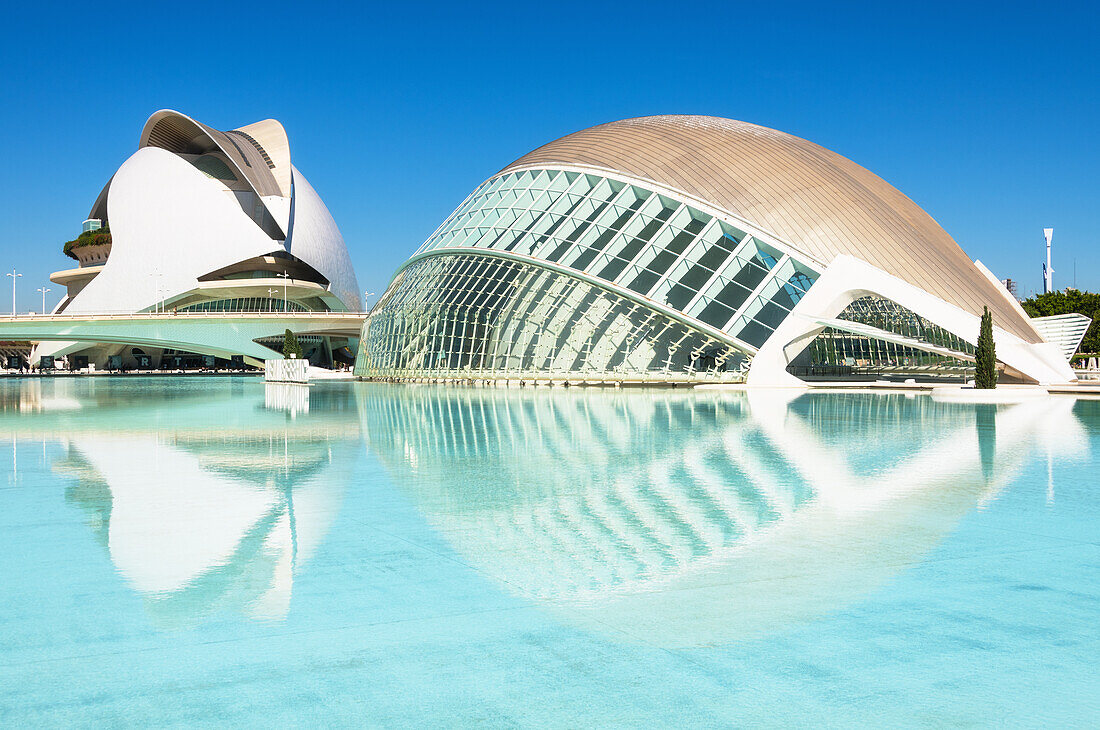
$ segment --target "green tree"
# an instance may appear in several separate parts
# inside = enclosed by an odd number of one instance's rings
[[[302,358],[303,352],[300,344],[297,339],[295,334],[290,330],[286,328],[285,333],[282,353],[284,357],[289,358],[292,356]]]
[[[981,389],[995,389],[997,381],[997,374],[995,360],[995,350],[992,331],[992,316],[986,306],[981,319],[980,331],[975,354],[975,366],[976,370],[975,387]]]
[[[1038,295],[1021,302],[1022,306],[1029,316],[1036,317],[1076,313],[1082,314],[1093,319],[1093,323],[1088,330],[1079,348],[1079,352],[1088,353],[1100,353],[1100,293],[1071,290]]]
[[[112,239],[110,229],[105,227],[91,231],[82,232],[77,239],[66,242],[63,247],[63,253],[71,258],[75,260],[79,260],[74,249],[86,246],[112,244]]]

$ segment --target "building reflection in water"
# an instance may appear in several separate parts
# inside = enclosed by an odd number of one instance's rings
[[[1072,413],[1074,401],[1044,398],[1005,407],[937,403],[926,396],[792,393],[779,390],[691,393],[662,390],[638,392],[377,387],[359,390],[363,431],[373,453],[384,462],[430,522],[470,565],[508,590],[551,609],[566,620],[606,634],[672,647],[720,644],[777,631],[850,606],[935,548],[971,510],[989,505],[1035,449],[1082,449],[1086,435]]]
[[[310,395],[309,386],[304,384],[284,383],[265,383],[265,408],[284,411],[295,417],[300,413],[309,413]]]
[[[232,401],[235,385],[181,390],[164,387],[165,408],[150,407],[150,393],[136,400],[120,388],[97,389],[61,381],[41,387],[68,393],[24,394],[39,399],[21,408],[19,423],[0,412],[0,430],[17,427],[21,439],[40,431],[63,444],[65,456],[52,462],[54,472],[66,476],[66,500],[79,508],[121,577],[144,598],[150,618],[164,627],[188,626],[207,616],[227,611],[262,620],[280,620],[288,613],[295,577],[315,553],[339,508],[359,446],[358,422],[348,393],[346,408],[322,408],[320,417],[302,417],[309,409],[297,399],[275,399],[298,415],[292,426],[287,410],[257,407],[254,398]],[[54,409],[50,404],[70,401],[96,407]]]
[[[1000,407],[939,403],[925,396],[808,393],[777,390],[729,392],[491,389],[366,384],[273,391],[224,380],[188,384],[164,380],[134,388],[119,382],[57,378],[7,388],[0,400],[0,439],[62,444],[63,454],[51,467],[65,478],[67,502],[76,506],[120,575],[143,599],[151,618],[164,627],[186,626],[223,612],[261,620],[281,620],[289,610],[295,580],[315,553],[342,503],[363,438],[419,512],[471,567],[498,585],[589,631],[671,647],[722,644],[781,630],[851,606],[933,550],[973,510],[990,506],[1022,464],[1088,448],[1072,399],[1042,398]]]

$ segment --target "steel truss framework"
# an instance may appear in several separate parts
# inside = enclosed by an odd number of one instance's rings
[[[365,378],[558,378],[666,380],[688,378],[744,379],[752,359],[795,376],[808,365],[853,365],[869,370],[954,375],[969,369],[973,350],[947,322],[956,322],[958,311],[942,312],[932,301],[921,316],[881,296],[861,296],[821,333],[801,355],[786,351],[800,336],[791,313],[809,295],[816,301],[800,316],[830,315],[831,302],[812,294],[827,267],[754,225],[662,185],[609,172],[564,165],[558,169],[523,168],[496,175],[481,185],[446,219],[396,275],[364,327],[356,373]],[[783,339],[784,358],[757,358],[762,349]],[[1007,350],[1027,370],[1036,365],[1011,347]],[[883,272],[870,266],[864,274],[879,282]],[[851,282],[855,291],[869,285],[861,279]],[[890,281],[886,294],[906,283]],[[841,320],[859,324],[848,329]]]
[[[526,262],[465,253],[436,255],[416,260],[400,272],[374,310],[361,339],[355,374],[368,378],[435,378],[635,380],[660,381],[699,380],[742,381],[748,356],[736,347],[634,301],[582,279]]]
[[[420,248],[417,255],[443,250],[488,250],[518,254],[572,270],[611,285],[612,289],[637,295],[721,331],[750,354],[766,340],[819,276],[816,265],[792,257],[782,246],[744,224],[724,221],[681,198],[674,190],[652,190],[631,180],[570,170],[527,169],[496,176],[479,186]]]
[[[477,375],[496,378],[535,373],[615,378],[626,376],[658,380],[699,377],[741,379],[748,361],[819,277],[817,265],[797,260],[781,245],[722,220],[666,190],[655,192],[632,181],[577,171],[532,169],[499,175],[480,185],[428,240],[396,276],[363,330],[359,373],[366,378]]]

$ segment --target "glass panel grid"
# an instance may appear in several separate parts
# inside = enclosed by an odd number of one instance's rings
[[[770,332],[797,303],[817,276],[808,266],[792,260],[753,237],[686,204],[630,184],[591,174],[567,174],[552,170],[527,170],[491,179],[471,195],[440,230],[421,247],[421,251],[448,248],[485,248],[514,252],[568,266],[650,298],[734,334],[751,321]],[[759,340],[759,328],[753,327],[753,338]]]
[[[819,334],[807,349],[788,370],[796,375],[838,377],[869,375],[921,376],[954,379],[972,377],[975,366],[970,361],[944,354],[934,353],[898,343],[828,327]],[[838,315],[838,319],[864,324],[889,332],[968,355],[974,355],[974,346],[892,301],[876,296],[866,296],[854,301]]]
[[[696,380],[740,381],[749,361],[741,351],[647,308],[582,281],[534,265],[470,254],[426,258],[411,264],[378,303],[364,328],[355,373],[366,378],[570,378],[659,381]]]
[[[175,311],[184,312],[280,312],[284,311],[297,312],[311,311],[297,302],[265,297],[244,297],[236,298],[202,301],[180,307]]]

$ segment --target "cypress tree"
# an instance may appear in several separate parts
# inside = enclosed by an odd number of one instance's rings
[[[301,357],[303,353],[302,349],[294,333],[287,329],[285,331],[283,347],[283,356],[287,358],[293,356]]]
[[[997,381],[997,374],[995,362],[995,351],[992,332],[992,316],[986,306],[981,319],[980,331],[975,354],[975,387],[979,389],[995,389]]]

